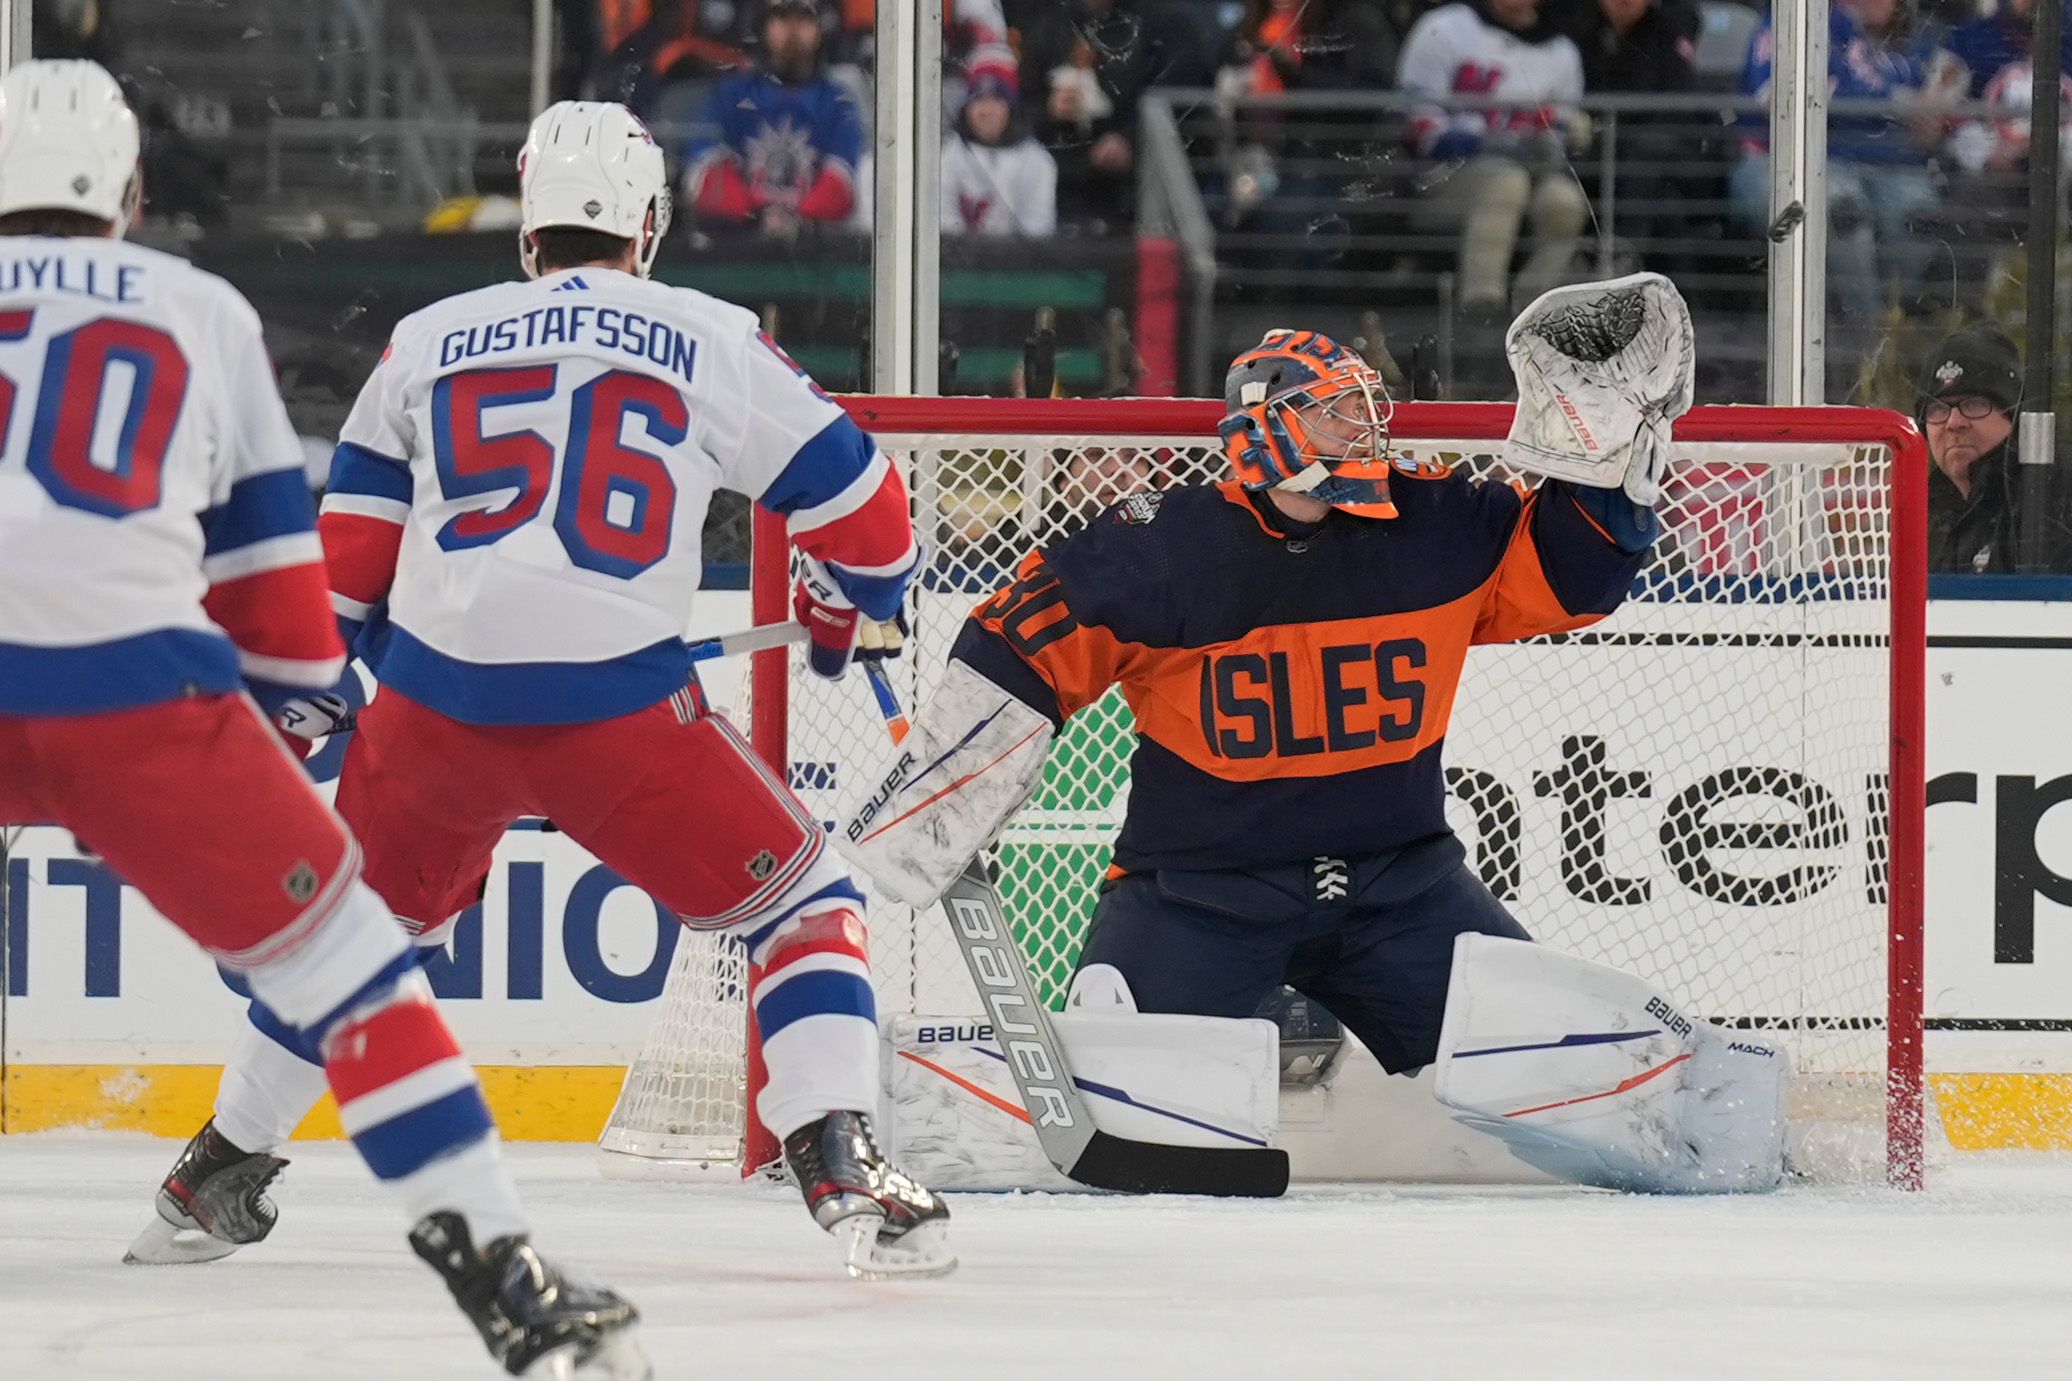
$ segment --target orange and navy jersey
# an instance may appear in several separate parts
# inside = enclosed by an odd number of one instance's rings
[[[1312,529],[1298,529],[1231,483],[1137,495],[1022,562],[1015,579],[971,614],[952,653],[1059,724],[1120,684],[1139,732],[1128,809],[1113,860],[1122,869],[1257,867],[1326,855],[1365,856],[1445,832],[1441,754],[1468,647],[1581,628],[1614,610],[1630,587],[1645,553],[1622,551],[1579,505],[1570,486],[1551,480],[1529,494],[1441,470],[1397,476],[1398,519],[1377,522],[1334,515]]]

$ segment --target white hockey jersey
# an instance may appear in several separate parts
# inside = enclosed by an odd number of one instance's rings
[[[332,685],[342,668],[342,649],[326,605],[324,573],[300,443],[281,402],[253,308],[224,281],[158,251],[105,238],[0,237],[0,624],[0,713],[34,716],[93,713],[251,686],[265,697]]]
[[[1057,168],[1053,155],[1032,137],[1004,146],[982,145],[953,134],[943,142],[939,171],[941,195],[941,228],[945,233],[1014,237],[1047,237],[1055,233]]]
[[[1450,131],[1471,135],[1496,150],[1545,130],[1566,134],[1584,90],[1580,53],[1568,36],[1552,33],[1533,41],[1486,21],[1469,3],[1453,3],[1426,12],[1412,26],[1399,57],[1398,84],[1411,95],[1499,97],[1531,104],[1519,108],[1483,111],[1448,110],[1435,105],[1414,108],[1407,128],[1418,151],[1429,154],[1440,137]]]
[[[794,544],[827,563],[844,592],[871,618],[891,618],[919,560],[903,480],[875,444],[764,335],[748,310],[617,271],[587,267],[462,293],[404,319],[344,426],[320,520],[336,608],[349,641],[380,614],[361,648],[381,682],[453,718],[480,724],[580,723],[633,712],[683,689],[690,670],[683,639],[702,574],[701,530],[714,489],[734,489],[787,518]]]

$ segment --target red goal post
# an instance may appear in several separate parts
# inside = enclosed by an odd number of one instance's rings
[[[1844,955],[1843,921],[1801,917],[1797,932],[1698,956],[1665,983],[1709,1016],[1702,990],[1745,967],[1765,996],[1795,991],[1814,1011],[1753,1013],[1744,1020],[1788,1031],[1797,1051],[1854,1045],[1833,1057],[1841,1081],[1876,1066],[1886,1178],[1905,1188],[1921,1184],[1925,1105],[1922,960],[1927,453],[1917,429],[1897,412],[1857,408],[1700,407],[1676,424],[1677,465],[1688,495],[1664,521],[1680,569],[1661,575],[1654,614],[1667,621],[1603,640],[1590,677],[1687,654],[1636,655],[1651,646],[1758,649],[1713,665],[1707,700],[1728,699],[1770,648],[1810,649],[1804,685],[1776,705],[1752,703],[1745,717],[1814,754],[1835,734],[1829,723],[1776,724],[1845,677],[1811,662],[1842,658],[1862,681],[1845,699],[1858,707],[1882,690],[1882,722],[1855,726],[1879,766],[1865,771],[1861,894],[1883,902],[1883,974],[1870,974],[1862,945]],[[1124,482],[1148,472],[1157,484],[1220,478],[1219,402],[1192,400],[997,400],[854,397],[839,400],[906,467],[931,560],[916,597],[927,604],[909,657],[910,694],[922,694],[963,616],[1026,548],[1061,534],[1091,511],[1061,512],[1056,490],[1086,455],[1130,456]],[[883,759],[883,738],[861,688],[807,688],[794,654],[782,649],[755,654],[748,715],[753,742],[827,820],[838,796]],[[1395,406],[1391,432],[1403,454],[1498,470],[1510,404],[1405,403]],[[1039,912],[1019,919],[1033,963],[1055,992],[1091,895],[1050,861],[1003,890]],[[944,1011],[922,972],[931,920],[874,907],[873,945],[885,1010]],[[1077,878],[1112,816],[1113,754],[1060,785],[1064,806],[1034,814],[1066,818],[1066,844],[1030,844],[1012,863],[1046,849],[1073,855]],[[789,618],[788,550],[781,521],[757,510],[751,582],[757,624]],[[1839,813],[1835,833],[1774,822],[1709,825],[1707,839],[1841,841]],[[1883,1009],[1819,1010],[1823,998],[1864,991],[1881,978]],[[1632,963],[1650,939],[1647,930],[1606,961]],[[743,1149],[744,1172],[775,1149],[767,1140]],[[1843,793],[1805,786],[1818,815]],[[1701,921],[1648,921],[1688,940]],[[1801,784],[1815,777],[1786,762],[1779,778]],[[1733,898],[1703,905],[1734,920]],[[1879,623],[1843,630],[1837,613]],[[1834,947],[1830,973],[1808,957]],[[1471,662],[1462,696],[1473,697],[1478,672]],[[1685,813],[1704,824],[1704,799]],[[1667,823],[1658,837],[1673,856]],[[1539,934],[1530,907],[1520,917]]]

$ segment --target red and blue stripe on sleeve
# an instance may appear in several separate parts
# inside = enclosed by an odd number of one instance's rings
[[[210,585],[203,608],[237,646],[241,670],[251,682],[302,689],[329,688],[344,669],[344,651],[332,621],[326,617],[326,579],[322,547],[315,533],[310,491],[300,467],[263,471],[235,481],[224,501],[198,515],[204,538],[203,573]]]
[[[413,491],[407,463],[350,442],[341,442],[334,453],[330,481],[318,525],[330,574],[330,601],[340,632],[350,647],[372,611],[386,599],[394,578],[400,545]]]
[[[793,544],[828,566],[842,592],[870,618],[893,619],[920,562],[908,496],[901,474],[873,440],[847,416],[838,416],[803,445],[759,499],[763,506],[786,517]]]

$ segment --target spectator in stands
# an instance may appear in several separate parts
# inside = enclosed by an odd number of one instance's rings
[[[1989,82],[2016,61],[2026,63],[2030,56],[2034,0],[2002,0],[1996,5],[1986,4],[1979,16],[1957,26],[1945,40],[1945,49],[1965,69],[1968,98],[1975,100],[1984,99]],[[2066,21],[2062,30],[2062,70],[2072,74],[2072,0],[2065,0]]]
[[[764,0],[759,26],[761,49],[755,69],[720,79],[704,109],[709,130],[692,141],[686,152],[682,195],[705,223],[755,224],[767,236],[790,239],[804,222],[841,222],[849,216],[856,202],[856,168],[862,152],[862,127],[854,96],[826,72],[823,54],[826,18],[818,0]]]
[[[1012,237],[1048,237],[1056,228],[1057,165],[1051,154],[1029,134],[1020,118],[1018,82],[1013,68],[989,63],[970,72],[964,81],[962,105],[953,130],[944,141],[940,164],[941,226],[944,233]]]
[[[1933,465],[1929,478],[1930,570],[2005,573],[2017,570],[2023,476],[2014,452],[2015,415],[2021,400],[2021,371],[2014,344],[1993,325],[1974,325],[1952,335],[1930,356],[1920,384],[1919,416]],[[2045,555],[2053,571],[2072,568],[2072,530],[2066,526],[2066,471],[2062,463],[2054,468]]]
[[[1898,0],[1835,0],[1830,13],[1830,85],[1834,98],[1890,101],[1900,110],[1892,115],[1834,115],[1829,118],[1827,183],[1830,223],[1830,274],[1844,319],[1861,348],[1895,290],[1909,303],[1919,291],[1933,246],[1914,221],[1940,204],[1940,194],[1928,167],[1928,152],[1940,136],[1940,123],[1922,116],[1935,95],[1930,78],[1932,54],[1913,32],[1909,13]],[[1744,230],[1755,235],[1767,234],[1770,210],[1770,167],[1767,113],[1744,114],[1738,129],[1743,152],[1729,179],[1730,207]],[[1768,93],[1775,35],[1768,19],[1754,36],[1742,83],[1745,93]]]
[[[943,0],[944,66],[968,69],[988,61],[1003,61],[1011,67],[1014,61],[1008,24],[1000,0]],[[874,54],[877,0],[840,0],[843,56],[869,70]]]
[[[671,94],[749,67],[749,59],[730,31],[734,18],[733,7],[719,0],[658,0],[643,22],[613,47],[589,82],[592,98],[620,102],[649,124],[668,123],[678,112],[670,100]]]
[[[1364,208],[1349,197],[1346,172],[1374,152],[1345,137],[1346,112],[1292,112],[1265,106],[1239,107],[1236,144],[1210,191],[1224,225],[1272,238],[1240,256],[1286,265],[1289,251],[1299,249],[1305,263],[1330,268],[1339,254],[1333,229],[1351,232],[1346,215],[1364,216]],[[1231,96],[1271,96],[1290,91],[1381,91],[1391,87],[1399,53],[1397,35],[1378,0],[1249,0],[1222,61],[1217,88]],[[1313,136],[1308,129],[1320,120],[1330,132]],[[1355,181],[1367,184],[1371,179],[1364,166]],[[1372,111],[1362,111],[1353,120],[1372,119]],[[1363,188],[1361,202],[1376,194]]]
[[[1397,35],[1378,0],[1248,0],[1223,66],[1241,71],[1239,89],[1255,95],[1294,90],[1387,90],[1393,83],[1399,52]]]
[[[1694,0],[1565,0],[1555,12],[1555,23],[1578,45],[1586,94],[1687,94],[1697,90],[1696,44],[1701,19]],[[1688,234],[1684,205],[1720,196],[1717,176],[1706,179],[1704,150],[1717,148],[1717,115],[1624,113],[1598,132],[1601,139],[1616,141],[1618,225],[1621,234],[1644,241]],[[1658,269],[1672,270],[1679,262],[1674,254],[1652,256]]]
[[[1555,25],[1575,42],[1582,62],[1584,91],[1589,94],[1626,93],[1682,93],[1696,89],[1696,45],[1701,19],[1695,0],[1564,0],[1550,9]]]
[[[1538,0],[1477,0],[1443,5],[1417,20],[1404,43],[1397,79],[1404,90],[1424,97],[1485,96],[1523,104],[1482,111],[1423,105],[1413,108],[1406,131],[1417,153],[1441,164],[1418,217],[1425,229],[1460,227],[1458,297],[1471,364],[1490,371],[1487,380],[1462,380],[1502,385],[1496,353],[1511,307],[1509,267],[1525,218],[1531,217],[1535,249],[1520,282],[1520,296],[1562,281],[1589,213],[1588,201],[1568,163],[1577,104],[1583,93],[1582,63],[1575,44],[1542,14]]]
[[[1094,229],[1129,224],[1134,206],[1137,108],[1144,92],[1152,86],[1205,86],[1213,77],[1213,50],[1198,14],[1178,0],[1045,0],[1023,26],[1021,76],[1024,102],[1030,112],[1035,135],[1059,162],[1059,217]]]

